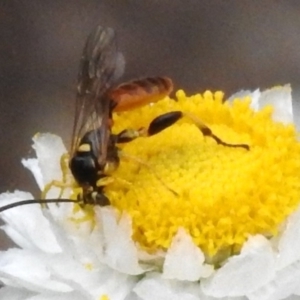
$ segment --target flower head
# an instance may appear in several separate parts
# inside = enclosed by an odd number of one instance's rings
[[[19,207],[3,212],[2,217],[6,223],[3,228],[21,249],[13,249],[0,253],[0,278],[6,286],[0,291],[1,299],[108,299],[182,300],[211,299],[284,299],[293,294],[300,295],[300,236],[299,225],[300,180],[299,176],[300,164],[298,133],[293,123],[290,86],[284,86],[265,91],[246,92],[238,93],[225,102],[223,93],[219,92],[187,97],[183,91],[177,91],[176,101],[167,98],[152,105],[114,116],[114,131],[119,132],[124,129],[146,127],[158,115],[171,111],[182,111],[192,118],[186,118],[155,136],[138,139],[121,147],[120,167],[111,174],[112,182],[105,187],[104,192],[111,202],[111,207],[100,207],[73,208],[72,204],[49,205],[48,209],[42,209],[38,206]],[[54,135],[35,135],[34,144],[38,159],[27,160],[22,163],[33,172],[41,189],[51,180],[61,180],[60,157],[66,151],[61,140]],[[32,198],[30,194],[18,191],[12,194],[5,193],[0,196],[2,203]],[[197,126],[197,122],[206,125],[217,139],[210,136],[204,136]],[[75,197],[78,189],[67,188],[63,191],[65,197]],[[51,198],[59,196],[60,189],[53,186],[47,195]],[[248,149],[231,145],[247,145]],[[70,180],[68,174],[64,174],[64,179]]]
[[[114,176],[125,179],[132,184],[128,185],[117,179],[114,185],[107,186],[106,192],[115,207],[130,214],[133,221],[133,238],[147,250],[168,249],[176,232],[181,226],[191,235],[195,244],[200,247],[209,258],[221,253],[237,253],[250,235],[261,234],[272,237],[278,230],[279,226],[292,211],[299,205],[300,183],[297,177],[300,172],[300,144],[297,140],[297,133],[293,125],[285,125],[272,119],[274,108],[267,106],[255,113],[251,107],[251,98],[224,103],[223,94],[219,92],[214,94],[209,92],[189,97],[182,91],[177,91],[177,101],[166,99],[151,107],[151,111],[146,107],[136,111],[122,114],[116,118],[116,130],[120,130],[124,126],[138,128],[150,122],[152,118],[166,111],[181,110],[193,114],[204,122],[217,137],[229,144],[249,144],[249,151],[243,148],[220,145],[211,137],[204,137],[195,124],[184,120],[158,135],[127,144],[121,149],[146,163],[142,166],[132,159],[124,160]],[[157,179],[157,174],[164,183]]]

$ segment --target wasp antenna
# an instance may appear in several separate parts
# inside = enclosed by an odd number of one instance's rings
[[[78,200],[64,199],[48,199],[42,200],[44,199],[32,199],[30,200],[25,200],[16,202],[0,207],[0,213],[6,210],[16,207],[25,205],[36,204],[40,204],[59,203],[78,203]]]

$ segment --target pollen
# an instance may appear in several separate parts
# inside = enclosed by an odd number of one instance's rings
[[[94,267],[92,263],[88,263],[84,264],[85,269],[89,270],[90,271],[94,269]]]
[[[250,148],[224,146],[209,136],[204,136],[197,126],[190,120],[185,118],[154,136],[139,138],[130,143],[122,144],[119,167],[111,176],[125,180],[115,180],[105,187],[105,192],[114,207],[121,212],[126,211],[132,218],[133,238],[141,247],[151,253],[160,249],[167,250],[179,228],[184,228],[191,236],[195,244],[211,259],[223,253],[238,253],[249,235],[262,234],[267,237],[275,236],[287,216],[296,209],[300,201],[300,145],[294,125],[286,125],[272,120],[273,107],[267,106],[256,113],[250,108],[251,98],[236,99],[230,103],[225,101],[223,92],[208,92],[187,97],[183,90],[176,92],[176,99],[166,98],[152,105],[114,115],[114,132],[120,132],[127,128],[146,128],[154,118],[164,113],[178,110],[192,115],[198,118],[220,139],[227,144],[245,144]]]

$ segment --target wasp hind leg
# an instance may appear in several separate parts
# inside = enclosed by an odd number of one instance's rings
[[[166,129],[174,124],[184,117],[190,120],[197,126],[204,136],[208,136],[212,138],[219,144],[228,147],[233,147],[237,148],[238,147],[243,148],[249,151],[249,145],[243,144],[233,144],[227,143],[222,140],[214,134],[210,128],[202,122],[199,118],[194,115],[189,113],[185,113],[181,111],[172,111],[161,115],[152,120],[148,128],[142,128],[138,130],[127,129],[123,131],[117,135],[117,143],[124,143],[133,140],[138,137],[145,136],[152,136]]]

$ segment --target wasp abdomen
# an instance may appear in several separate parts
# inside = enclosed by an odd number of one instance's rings
[[[131,81],[120,85],[109,93],[109,97],[114,104],[113,109],[114,112],[119,112],[134,109],[145,105],[150,103],[154,103],[162,99],[171,93],[173,89],[173,84],[171,79],[167,77],[152,77]]]

